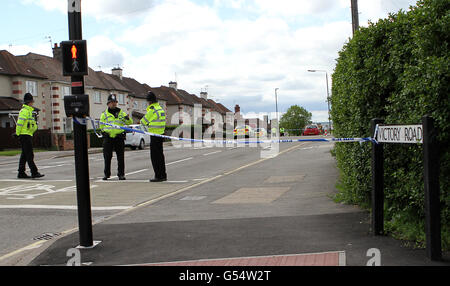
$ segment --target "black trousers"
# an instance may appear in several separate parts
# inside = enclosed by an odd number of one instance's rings
[[[163,138],[155,136],[151,136],[150,148],[150,152],[151,160],[153,168],[155,174],[155,178],[159,179],[163,178],[167,178],[166,170],[165,159],[163,151]]]
[[[26,164],[27,162],[32,174],[37,174],[38,170],[34,162],[33,144],[32,140],[32,136],[28,135],[20,135],[19,138],[19,143],[20,141],[22,151],[19,162],[19,167],[18,171],[19,173],[23,173],[25,172]]]
[[[113,138],[105,137],[103,141],[103,146],[104,166],[104,173],[106,177],[111,177],[111,161],[113,154],[113,149],[116,153],[118,165],[118,171],[117,176],[124,176],[125,165],[124,158],[124,152],[125,146],[123,137]]]

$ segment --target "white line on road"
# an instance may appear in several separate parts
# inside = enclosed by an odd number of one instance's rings
[[[144,169],[142,169],[137,171],[129,172],[131,173],[126,173],[125,176],[126,176],[138,173],[143,172],[148,170],[148,168]],[[110,177],[109,179],[115,179],[119,177],[116,176],[112,176],[114,177]],[[96,177],[100,179],[100,178],[104,178],[102,177]]]
[[[128,180],[113,180],[109,179],[107,180],[97,180],[94,182],[111,183],[136,183],[134,182],[143,183],[148,183],[149,181],[149,179],[145,180],[132,180],[134,179]]]
[[[176,161],[168,163],[166,163],[166,166],[177,163],[193,159],[193,157],[188,157],[190,158],[187,158]]]
[[[202,155],[205,156],[210,155],[222,152],[223,151],[214,151],[216,152],[212,152],[204,154]]]
[[[34,183],[39,182],[45,183],[43,182],[71,182],[74,180],[50,180],[32,179],[0,179],[0,182],[30,182]]]
[[[72,210],[77,210],[78,208],[77,206],[73,205],[0,205],[0,209],[51,209]],[[104,211],[107,210],[125,210],[130,208],[132,206],[109,206],[105,207],[91,207],[92,210]]]
[[[136,171],[124,174],[126,175],[124,176],[126,176],[138,173],[143,172],[148,170],[148,168],[144,169],[143,169]]]

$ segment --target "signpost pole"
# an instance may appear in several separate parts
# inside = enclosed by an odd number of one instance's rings
[[[383,147],[383,143],[378,143],[372,142],[372,163],[371,167],[372,171],[372,230],[374,235],[384,235],[384,166],[383,162],[384,160]],[[376,125],[385,122],[381,119],[375,119],[377,118],[371,120],[371,131],[373,135],[375,133]]]
[[[432,260],[440,260],[442,252],[441,249],[440,200],[439,169],[439,145],[436,136],[437,131],[434,126],[434,121],[431,117],[426,115],[422,118],[423,130],[423,152],[424,174],[425,211],[426,244],[426,249],[427,257]]]
[[[87,134],[86,125],[80,124],[74,124],[74,141],[75,163],[76,182],[77,192],[78,216],[79,227],[80,245],[82,247],[93,247],[92,219],[90,194],[88,157]],[[68,12],[69,36],[69,40],[82,40],[81,6],[81,0],[68,0],[69,9]],[[71,82],[81,83],[76,86],[72,85],[72,95],[83,95],[85,91],[84,88],[84,76],[71,76]]]

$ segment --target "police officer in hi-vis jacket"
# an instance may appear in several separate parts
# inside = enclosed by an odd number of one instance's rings
[[[39,173],[37,168],[34,162],[33,143],[32,137],[34,133],[37,129],[37,125],[36,120],[33,114],[34,108],[33,109],[34,100],[32,94],[26,93],[24,96],[24,103],[18,117],[16,128],[16,134],[19,138],[19,143],[20,141],[22,151],[19,162],[18,178],[39,178],[45,176]],[[31,172],[31,177],[26,174],[25,171],[26,164],[27,162]]]
[[[165,111],[159,104],[154,93],[150,91],[147,95],[147,100],[149,104],[147,108],[147,112],[144,117],[140,121],[141,125],[145,125],[150,133],[162,135],[165,129],[166,121]],[[150,149],[151,160],[155,175],[154,179],[150,179],[150,182],[158,182],[167,181],[167,176],[166,172],[165,159],[163,151],[163,138],[158,136],[151,136]]]
[[[123,111],[117,107],[117,103],[116,95],[109,94],[107,104],[108,108],[101,114],[100,121],[100,129],[103,135],[103,143],[104,169],[104,175],[103,180],[107,180],[111,175],[111,161],[114,149],[115,150],[118,163],[118,171],[117,175],[120,180],[126,180],[124,171],[125,167],[124,157],[125,141],[125,134],[124,130],[104,123],[112,124],[118,126],[129,125],[133,123],[131,118]]]

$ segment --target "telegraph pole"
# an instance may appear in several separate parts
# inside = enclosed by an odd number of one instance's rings
[[[78,123],[74,124],[74,136],[75,168],[77,195],[80,247],[90,247],[94,246],[93,239],[90,193],[89,170],[88,159],[87,136],[87,125]],[[82,40],[81,2],[81,0],[68,0],[68,13],[69,39],[73,41],[76,40]],[[84,83],[84,75],[71,75],[71,92],[73,96],[82,96],[85,94]],[[78,118],[77,120],[83,120]]]
[[[351,0],[351,6],[352,22],[352,26],[353,36],[358,29],[359,31],[359,23],[358,6],[358,0]]]

